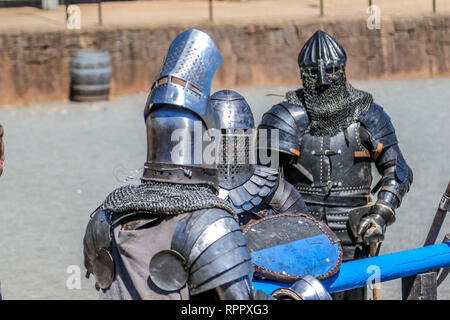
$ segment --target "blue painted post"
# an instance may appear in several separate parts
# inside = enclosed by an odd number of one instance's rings
[[[366,286],[374,276],[376,271],[379,271],[379,277],[376,281],[383,282],[406,277],[431,270],[435,268],[450,268],[450,242],[449,242],[418,248],[354,261],[343,263],[338,273],[334,276],[321,282],[330,293]],[[290,286],[290,284],[266,280],[254,280],[253,285],[256,290],[260,289],[270,295],[276,289]]]

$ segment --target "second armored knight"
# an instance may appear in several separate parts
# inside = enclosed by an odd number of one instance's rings
[[[380,105],[374,103],[371,94],[354,88],[346,79],[345,70],[347,56],[342,46],[331,36],[319,30],[306,42],[297,59],[304,88],[286,93],[286,100],[275,105],[264,115],[259,128],[279,130],[280,141],[278,148],[271,148],[273,152],[279,152],[283,175],[302,195],[311,213],[326,222],[342,241],[344,252],[344,261],[368,256],[368,243],[383,241],[386,228],[395,221],[395,211],[400,205],[412,182],[413,175],[400,150],[394,128],[389,117]],[[372,162],[383,176],[372,191],[378,195],[375,204],[371,206]],[[357,226],[349,226],[349,211],[357,209],[365,210],[370,207],[366,216],[362,218]],[[358,230],[356,235],[352,233],[352,229]]]
[[[253,219],[258,219],[272,213],[308,213],[308,209],[297,190],[289,183],[279,176],[279,168],[272,168],[256,164],[256,145],[253,141],[255,137],[255,127],[253,115],[249,105],[243,96],[232,90],[221,90],[210,96],[209,103],[219,116],[221,133],[221,142],[219,148],[218,171],[219,197],[228,200],[238,215],[240,224],[244,225]]]

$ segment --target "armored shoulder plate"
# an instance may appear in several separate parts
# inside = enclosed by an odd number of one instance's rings
[[[253,174],[250,179],[240,186],[229,191],[228,198],[236,213],[241,213],[245,211],[250,211],[255,207],[264,202],[264,199],[275,192],[278,183],[279,175],[279,171],[270,167],[256,166]]]
[[[370,135],[371,141],[374,149],[378,148],[377,147],[378,143],[383,143],[383,149],[398,143],[395,133],[395,130],[391,123],[390,118],[384,111],[382,107],[374,103],[372,103],[367,112],[360,117],[360,121],[363,126],[367,129]]]
[[[277,189],[269,204],[272,209],[277,213],[289,213],[293,214],[302,213],[309,213],[306,205],[298,191],[294,187],[294,186],[285,180],[281,178],[278,185]]]
[[[308,126],[309,122],[308,116],[304,107],[299,105],[292,104],[285,101],[272,107],[269,111],[264,114],[261,123],[257,129],[264,129],[268,130],[267,135],[267,142],[259,141],[259,148],[265,148],[262,143],[266,143],[267,148],[295,156],[299,156],[299,147],[304,132]],[[270,141],[270,130],[277,129],[279,130],[279,146],[271,146]]]
[[[187,281],[191,295],[195,295],[247,276],[251,279],[253,272],[250,255],[247,248],[245,239],[236,220],[227,212],[221,209],[206,209],[191,213],[179,222],[172,237],[171,249],[155,255],[150,264],[150,276],[153,282],[161,288],[181,288]],[[167,274],[170,270],[176,270],[175,278]],[[179,283],[166,283],[176,278]],[[185,279],[183,284],[183,270],[185,270]],[[160,261],[155,262],[155,257]]]

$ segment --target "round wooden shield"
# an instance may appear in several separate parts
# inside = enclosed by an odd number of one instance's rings
[[[342,249],[340,241],[337,237],[325,223],[319,221],[308,215],[280,214],[254,221],[244,226],[243,231],[255,268],[256,273],[266,278],[286,282],[294,282],[306,275],[311,275],[320,280],[326,279],[337,273],[342,262]]]

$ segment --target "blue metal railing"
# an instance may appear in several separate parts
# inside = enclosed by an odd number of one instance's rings
[[[365,286],[373,279],[374,271],[377,267],[379,271],[379,277],[376,282],[383,282],[415,275],[437,268],[450,268],[450,241],[445,243],[437,244],[419,248],[358,260],[343,263],[338,273],[334,276],[321,282],[330,293],[352,289]],[[254,280],[253,285],[257,291],[259,289],[269,294],[279,288],[289,287],[291,284],[267,280]]]

